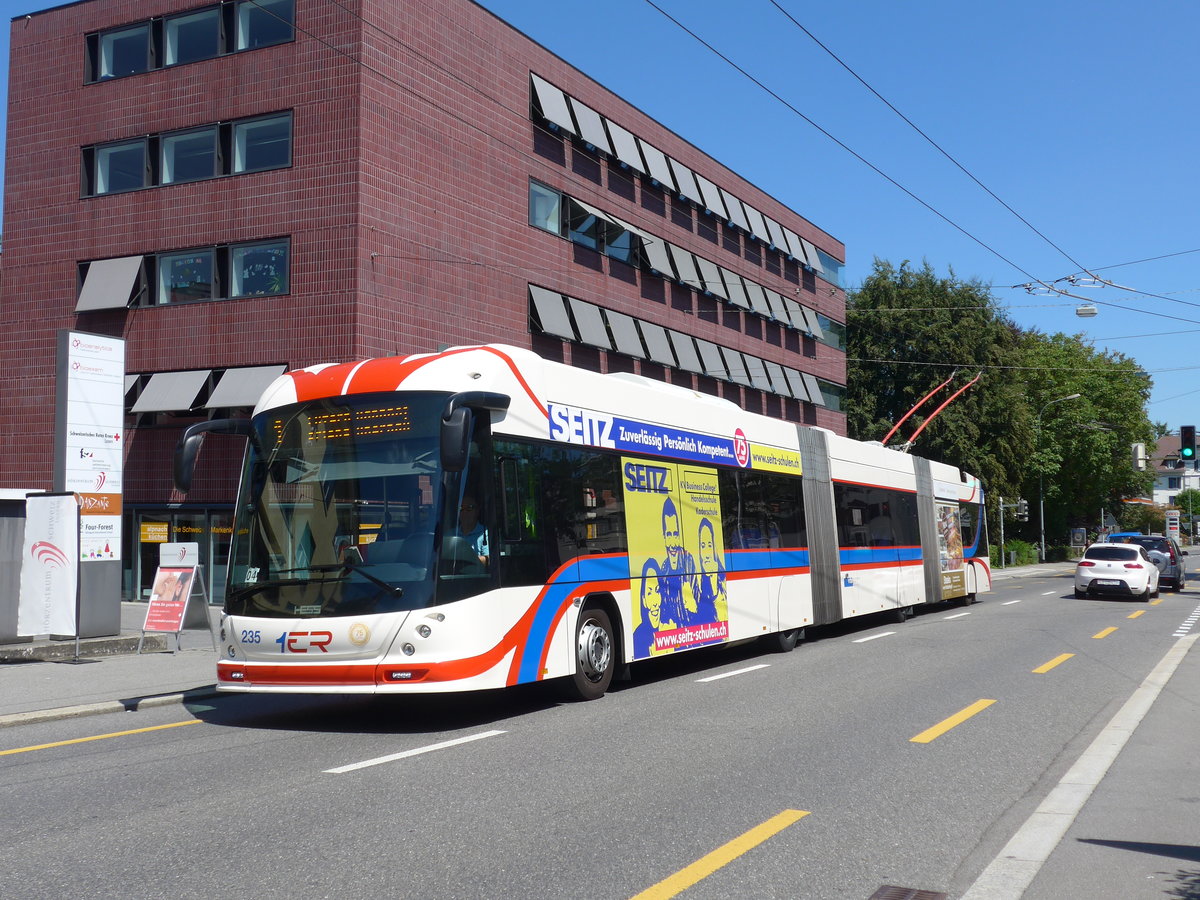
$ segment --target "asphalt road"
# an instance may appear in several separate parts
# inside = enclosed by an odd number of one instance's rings
[[[686,888],[686,898],[867,898],[884,885],[961,895],[1174,643],[1178,623],[1196,607],[1196,593],[1164,594],[1157,604],[1073,598],[1069,578],[1037,576],[1003,582],[978,605],[935,607],[901,624],[877,620],[823,631],[788,655],[764,653],[751,646],[690,654],[635,668],[635,679],[594,703],[560,704],[544,688],[474,696],[366,699],[224,696],[190,705],[7,729],[0,752],[4,826],[0,831],[0,894],[9,900],[28,897],[213,897],[598,898],[669,897]]]

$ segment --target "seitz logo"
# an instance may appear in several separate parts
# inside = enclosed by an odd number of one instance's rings
[[[280,644],[280,653],[306,653],[318,650],[322,653],[328,653],[327,648],[334,638],[330,631],[295,631],[282,633],[275,643]]]
[[[44,541],[38,541],[31,546],[31,557],[48,568],[65,568],[69,562],[65,552],[52,543]]]

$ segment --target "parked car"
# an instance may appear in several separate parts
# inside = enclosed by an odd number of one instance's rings
[[[1150,558],[1159,568],[1161,585],[1177,591],[1183,588],[1186,581],[1186,565],[1184,557],[1188,555],[1173,538],[1161,535],[1139,535],[1121,537],[1120,542],[1140,545],[1146,550]]]
[[[1113,543],[1097,543],[1089,546],[1077,564],[1074,583],[1076,597],[1082,599],[1094,594],[1107,594],[1130,597],[1145,601],[1158,594],[1159,578],[1159,569],[1150,558],[1146,549],[1139,544]]]

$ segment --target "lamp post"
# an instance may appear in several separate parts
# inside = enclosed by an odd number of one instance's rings
[[[1044,506],[1043,473],[1039,465],[1039,540],[1040,552],[1039,561],[1044,562],[1046,557],[1044,533]],[[1042,425],[1042,416],[1046,409],[1053,404],[1079,398],[1082,394],[1074,393],[1069,395],[1049,401],[1042,406],[1038,413],[1037,420],[1037,449],[1040,456]]]

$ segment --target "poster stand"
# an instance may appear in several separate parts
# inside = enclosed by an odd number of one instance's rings
[[[208,628],[215,652],[217,648],[217,639],[210,615],[208,598],[202,566],[198,563],[179,565],[159,566],[156,572],[152,592],[136,653],[141,654],[147,632],[173,633],[175,637],[175,654],[181,649],[180,634],[184,629],[198,627],[201,623]],[[199,600],[199,604],[193,603],[193,599]]]

